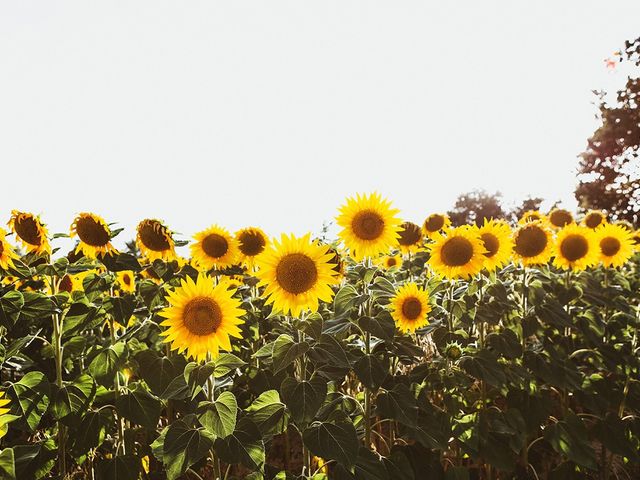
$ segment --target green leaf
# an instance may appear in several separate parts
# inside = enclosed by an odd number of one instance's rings
[[[473,357],[469,356],[463,357],[460,361],[460,365],[468,374],[473,376],[478,379],[485,381],[489,385],[500,388],[505,384],[506,378],[503,366],[499,363],[496,354],[488,350],[480,350]]]
[[[563,420],[549,426],[545,429],[544,434],[545,439],[549,442],[555,451],[566,456],[578,465],[595,470],[597,466],[595,453],[590,443],[586,428],[581,419],[570,411]]]
[[[226,375],[232,371],[247,364],[238,357],[230,353],[222,353],[216,358],[215,362],[215,367],[214,374],[215,378],[220,378]]]
[[[312,421],[325,399],[327,394],[327,380],[315,374],[307,381],[298,381],[291,377],[287,377],[282,383],[281,390],[284,401],[291,412],[293,420],[299,425],[304,425]]]
[[[99,259],[105,266],[110,271],[114,272],[130,270],[137,272],[142,269],[136,257],[133,255],[126,253],[120,253],[116,254],[101,255]]]
[[[358,322],[360,327],[366,332],[370,333],[374,336],[384,340],[393,340],[396,328],[395,323],[389,312],[384,310],[374,317],[361,317]]]
[[[347,368],[351,365],[343,347],[340,343],[333,335],[323,334],[320,337],[318,342],[312,348],[311,353],[317,365],[326,364],[340,368]]]
[[[160,398],[165,399],[182,399],[189,396],[189,388],[185,380],[184,372],[186,365],[186,361],[183,356],[162,357],[150,350],[145,350],[138,353],[135,357],[140,367],[139,370],[140,375],[149,386],[152,392]]]
[[[89,365],[89,371],[98,383],[108,388],[112,386],[115,375],[124,365],[126,361],[126,346],[125,342],[120,341],[103,349],[94,357]]]
[[[240,463],[253,470],[262,470],[265,460],[265,452],[261,434],[258,428],[252,420],[246,417],[242,417],[238,422],[235,431],[224,439],[218,438],[215,443],[215,449],[221,460],[230,464],[236,464]]]
[[[277,373],[288,366],[309,350],[309,344],[305,342],[296,343],[290,335],[282,334],[276,339],[274,346],[272,356],[274,373]]]
[[[81,334],[88,329],[93,328],[101,324],[104,320],[103,311],[83,301],[72,303],[64,318],[63,325],[63,337],[73,336],[75,334]]]
[[[8,480],[16,480],[15,471],[14,453],[12,448],[6,448],[0,451],[0,478]]]
[[[141,466],[139,458],[133,455],[128,455],[124,456],[118,456],[108,459],[101,459],[96,466],[97,480],[138,480]]]
[[[284,404],[281,402],[279,394],[277,390],[268,390],[259,395],[246,410],[248,416],[256,425],[263,436],[277,435],[286,431],[289,421],[289,415]]]
[[[418,414],[418,407],[414,396],[407,386],[403,384],[398,384],[390,391],[384,391],[379,393],[376,398],[376,406],[378,414],[385,418],[391,418],[409,426],[415,426]]]
[[[383,383],[387,375],[387,370],[379,359],[373,355],[363,355],[354,365],[353,369],[361,382],[367,387],[375,390]]]
[[[53,440],[49,439],[45,441],[29,445],[18,445],[13,447],[14,453],[16,478],[21,479],[29,479],[38,480],[49,474],[57,458],[57,449]]]
[[[33,371],[26,374],[20,381],[13,383],[8,391],[8,393],[11,398],[11,413],[22,417],[31,431],[34,431],[38,426],[42,418],[48,409],[50,401],[50,385],[43,372]]]
[[[4,294],[0,299],[0,323],[8,328],[10,328],[16,323],[20,313],[20,311],[24,304],[24,299],[22,293],[16,290],[12,290]]]
[[[156,429],[162,409],[162,405],[161,401],[142,388],[138,387],[128,393],[117,398],[116,403],[116,409],[123,417],[132,422],[153,431]]]
[[[354,466],[359,449],[359,442],[356,431],[353,425],[347,422],[334,423],[324,423],[316,422],[303,432],[303,439],[304,443],[315,455],[328,460],[334,460],[349,470]]]
[[[335,316],[340,317],[348,315],[350,311],[354,306],[359,295],[355,287],[349,284],[346,284],[339,290],[334,298],[334,303],[333,301]]]
[[[72,413],[76,413],[80,411],[86,411],[90,404],[96,392],[96,386],[91,376],[84,374],[71,383],[66,383],[62,388],[55,390],[55,395],[52,395],[51,411],[55,419],[61,419]],[[57,387],[51,386],[55,389]]]
[[[74,457],[78,458],[85,454],[91,449],[99,447],[104,441],[107,427],[113,423],[113,416],[109,410],[104,409],[99,411],[90,411],[84,414],[78,425],[69,436],[71,440],[71,452]]]
[[[231,392],[225,391],[213,402],[201,402],[198,406],[198,419],[205,429],[212,435],[223,439],[234,432],[236,425],[237,410],[238,410],[236,398]]]
[[[134,295],[124,295],[126,296],[108,297],[105,302],[104,305],[106,312],[113,316],[114,320],[121,325],[126,326],[134,312],[135,306]]]
[[[197,428],[191,427],[182,420],[177,420],[169,425],[164,440],[162,450],[162,460],[166,468],[168,480],[175,480],[186,472],[188,468],[206,456],[213,445],[213,436],[203,428]]]

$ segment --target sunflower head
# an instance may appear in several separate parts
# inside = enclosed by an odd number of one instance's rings
[[[265,286],[263,295],[267,298],[266,303],[273,304],[274,309],[286,315],[290,313],[294,316],[299,316],[302,311],[309,310],[313,313],[318,310],[319,300],[329,302],[333,297],[333,291],[330,286],[336,283],[336,278],[335,264],[331,263],[332,255],[329,251],[329,247],[311,241],[310,234],[299,237],[283,234],[280,240],[273,240],[262,255],[257,259],[259,286]]]
[[[171,231],[159,220],[155,219],[145,219],[140,222],[137,227],[137,232],[136,243],[142,254],[152,262],[158,259],[166,261],[170,261],[176,259],[175,246]]]
[[[546,264],[552,256],[552,234],[545,224],[540,221],[531,221],[520,226],[513,234],[513,249],[514,257],[519,260],[524,265]]]
[[[560,208],[553,208],[549,213],[548,218],[549,222],[552,227],[557,229],[562,228],[574,222],[573,215],[568,210]]]
[[[216,225],[213,225],[207,229],[198,233],[194,236],[195,242],[190,247],[192,256],[196,263],[202,268],[209,270],[213,268],[225,268],[235,264],[238,256],[238,241],[225,229]]]
[[[118,284],[121,290],[125,292],[134,293],[136,289],[135,279],[135,275],[133,271],[125,270],[127,271],[119,271],[116,275]]]
[[[159,313],[165,319],[160,325],[168,328],[160,334],[165,337],[164,342],[171,343],[171,349],[188,355],[198,360],[205,360],[208,353],[214,358],[218,356],[220,349],[228,351],[232,349],[229,337],[242,338],[241,332],[238,326],[245,322],[241,318],[246,312],[241,307],[241,301],[234,297],[235,289],[229,289],[225,281],[214,286],[213,280],[206,274],[200,273],[196,281],[188,277],[182,280],[180,286],[170,291],[167,297],[169,306]]]
[[[510,261],[513,249],[513,244],[511,228],[506,222],[498,220],[489,220],[485,219],[483,226],[478,229],[478,233],[482,241],[486,251],[485,255],[484,268],[490,271],[500,268]]]
[[[606,223],[607,219],[606,215],[600,210],[589,210],[582,220],[583,225],[589,228],[594,229],[605,223]]]
[[[460,359],[464,352],[462,345],[456,341],[446,343],[444,350],[444,355],[448,360],[452,361],[456,361]]]
[[[403,261],[402,257],[399,255],[385,255],[379,259],[378,264],[380,266],[386,270],[398,270],[402,267]]]
[[[384,199],[377,193],[366,195],[358,195],[354,198],[348,198],[346,204],[341,207],[337,222],[342,229],[339,234],[354,259],[358,261],[366,257],[375,257],[382,253],[387,253],[392,247],[397,246],[401,222],[397,217],[398,210],[392,208],[390,202]]]
[[[42,223],[39,216],[29,213],[13,210],[8,224],[10,228],[16,235],[22,244],[29,252],[33,252],[37,254],[51,254],[51,247],[48,239],[46,226]]]
[[[634,243],[633,234],[627,229],[618,225],[605,223],[596,229],[595,234],[595,240],[597,244],[599,253],[599,259],[605,267],[617,267],[621,266],[629,260],[634,252]]]
[[[415,283],[411,282],[404,285],[397,289],[395,296],[391,299],[390,306],[391,314],[399,330],[406,332],[413,332],[417,329],[422,327],[428,323],[428,314],[431,310],[428,293],[424,290],[418,287]]]
[[[344,277],[346,270],[346,262],[341,253],[337,248],[333,246],[329,246],[327,252],[331,257],[328,262],[334,266],[332,268],[335,273],[336,277],[335,278],[336,283],[340,283]]]
[[[589,228],[573,224],[569,224],[558,231],[555,242],[554,249],[554,258],[553,262],[555,266],[566,270],[570,269],[576,271],[583,270],[590,266],[594,265],[598,259],[598,248],[595,239],[594,232]]]
[[[80,241],[75,251],[82,252],[86,257],[95,258],[99,254],[106,254],[115,251],[111,243],[111,232],[109,227],[106,223],[103,218],[95,214],[86,212],[78,214],[70,228],[70,235],[73,239],[76,235]]]
[[[428,216],[423,223],[422,228],[423,232],[428,238],[433,239],[441,235],[441,232],[448,229],[451,224],[450,218],[446,214],[434,213]]]
[[[401,250],[406,253],[417,251],[422,246],[423,236],[421,228],[417,225],[411,222],[403,222],[400,227],[398,242]]]
[[[548,221],[547,217],[538,210],[529,210],[524,212],[518,221],[519,224],[525,224],[532,221],[537,221],[544,222]]]
[[[255,264],[255,260],[265,249],[268,242],[268,238],[264,232],[260,229],[255,227],[247,227],[236,232],[235,237],[237,240],[240,257],[244,265],[251,268]]]
[[[476,228],[461,226],[448,231],[446,236],[436,238],[431,247],[431,254],[428,262],[434,272],[449,279],[466,278],[477,274],[482,270],[485,259],[486,250]]]
[[[625,228],[631,232],[635,231],[634,230],[634,227],[632,223],[627,220],[623,219],[615,221],[615,224]]]
[[[226,282],[227,288],[236,290],[244,285],[244,279],[242,275],[231,275],[227,276],[221,277],[220,282]]]
[[[17,258],[13,248],[6,239],[7,232],[0,227],[0,268],[5,269],[5,270],[13,266],[13,260]]]

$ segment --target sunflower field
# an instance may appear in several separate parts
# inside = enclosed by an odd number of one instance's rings
[[[349,197],[336,213],[338,240],[284,234],[273,238],[254,226],[233,233],[215,224],[184,242],[159,219],[142,219],[126,249],[116,249],[111,241],[123,231],[94,213],[79,213],[65,233],[51,233],[38,215],[13,210],[6,231],[0,228],[0,478],[13,479],[358,479],[367,480],[640,478],[640,237],[630,224],[609,222],[604,212],[592,211],[578,219],[570,211],[527,212],[515,226],[500,220],[453,227],[445,214],[432,214],[419,224],[404,221],[390,202],[375,193]],[[77,243],[69,253],[55,246],[69,237]]]

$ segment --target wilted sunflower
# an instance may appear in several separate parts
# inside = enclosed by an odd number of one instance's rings
[[[476,228],[471,228],[467,226],[461,226],[448,231],[446,236],[436,238],[434,243],[431,246],[431,254],[428,262],[435,273],[450,279],[463,278],[467,278],[476,274],[482,270],[485,258],[486,250]]]
[[[335,273],[335,283],[340,283],[343,278],[344,278],[346,266],[345,265],[345,261],[342,257],[341,253],[337,248],[333,246],[329,246],[327,253],[332,256],[331,257],[328,262],[333,265],[332,269]]]
[[[111,233],[110,229],[102,217],[92,213],[84,213],[78,214],[70,228],[70,235],[73,239],[77,235],[80,241],[75,252],[81,252],[88,257],[95,258],[99,254],[107,254],[116,250],[111,243]]]
[[[406,253],[415,252],[422,246],[423,236],[421,228],[417,225],[411,222],[403,222],[400,227],[398,242],[401,250]]]
[[[605,223],[596,229],[595,233],[596,239],[599,249],[599,259],[605,267],[617,267],[621,266],[629,260],[634,252],[634,241],[633,234],[627,229],[618,225],[614,225]]]
[[[392,208],[390,202],[384,199],[377,193],[366,195],[358,195],[354,198],[348,198],[346,204],[340,208],[340,214],[337,218],[338,225],[342,227],[339,235],[349,250],[351,256],[357,261],[367,257],[375,257],[382,253],[387,253],[392,247],[397,246],[401,221],[397,217],[398,210]]]
[[[548,262],[552,254],[552,234],[545,224],[540,221],[531,221],[520,226],[514,233],[513,238],[514,244],[513,249],[514,257],[520,261],[523,265],[529,265],[544,264]]]
[[[10,228],[28,251],[38,254],[51,254],[51,247],[48,240],[46,227],[41,221],[39,216],[28,213],[13,210],[12,215],[8,223]]]
[[[513,244],[511,228],[506,222],[498,220],[489,220],[485,219],[483,226],[478,229],[478,233],[482,241],[486,251],[485,255],[484,268],[490,271],[501,267],[508,263],[511,257],[513,249]]]
[[[573,215],[568,210],[560,208],[554,208],[549,212],[548,219],[551,226],[557,229],[562,228],[574,222]]]
[[[133,271],[126,270],[128,271],[120,271],[116,273],[117,279],[119,285],[121,290],[127,292],[134,293],[136,289],[135,279],[135,275]]]
[[[404,285],[397,289],[395,296],[391,299],[390,306],[391,314],[398,328],[404,332],[412,332],[428,323],[428,314],[431,310],[428,293],[412,282]]]
[[[604,223],[606,223],[607,219],[606,215],[600,210],[589,210],[582,220],[583,225],[591,229],[595,229]]]
[[[555,242],[554,251],[554,258],[553,262],[555,266],[566,270],[570,269],[576,271],[583,270],[590,266],[594,265],[598,259],[598,248],[593,230],[586,227],[580,226],[574,224],[570,224],[558,231]]]
[[[6,239],[7,232],[3,229],[0,228],[0,267],[5,270],[13,266],[13,259],[17,258],[13,248]]]
[[[171,231],[159,220],[155,219],[145,219],[138,224],[137,231],[136,243],[142,254],[152,262],[157,259],[168,261],[176,259],[175,246]]]
[[[385,255],[378,260],[378,264],[382,267],[387,270],[396,269],[401,269],[403,262],[401,255]]]
[[[192,257],[198,265],[207,270],[214,268],[223,268],[228,267],[236,263],[238,252],[238,241],[225,229],[215,224],[210,227],[194,235],[196,242],[190,245]]]
[[[446,214],[435,213],[428,216],[423,223],[422,228],[423,232],[428,238],[433,239],[440,236],[442,231],[448,229],[451,224],[449,217]]]
[[[297,238],[293,235],[282,234],[280,241],[274,240],[265,251],[257,260],[258,270],[257,275],[260,280],[259,286],[266,286],[262,296],[267,297],[266,304],[273,304],[274,309],[286,315],[290,312],[294,316],[299,316],[302,311],[309,309],[312,313],[317,311],[319,304],[319,300],[330,302],[333,296],[333,291],[330,286],[335,283],[336,272],[333,268],[334,264],[330,263],[332,255],[328,250],[329,246],[323,246],[311,241],[310,234]]]
[[[232,349],[229,337],[242,338],[240,330],[237,326],[245,322],[241,318],[246,312],[241,307],[241,301],[234,297],[235,289],[228,289],[225,281],[214,286],[213,281],[208,275],[200,273],[195,283],[189,276],[181,281],[181,285],[168,293],[167,299],[170,305],[159,313],[166,319],[159,324],[168,328],[160,334],[165,337],[164,342],[171,343],[171,350],[176,350],[181,353],[186,351],[187,355],[199,360],[204,360],[209,352],[215,359],[219,353],[219,349],[228,351]]]
[[[242,263],[248,267],[254,267],[256,257],[264,251],[268,242],[268,238],[262,230],[256,227],[247,227],[236,232],[235,237],[238,242],[238,246]]]
[[[547,217],[543,214],[537,210],[529,210],[522,214],[522,215],[518,221],[519,224],[525,224],[532,221],[539,221],[544,222],[548,221]]]

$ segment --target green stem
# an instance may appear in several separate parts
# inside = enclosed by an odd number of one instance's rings
[[[53,342],[55,362],[56,372],[56,384],[59,390],[63,385],[63,381],[62,358],[63,354],[62,337],[60,315],[56,313],[53,316]],[[66,478],[66,434],[64,425],[58,420],[58,465],[60,478]],[[59,284],[54,277],[50,278],[52,294],[55,295],[58,293],[58,288]]]
[[[221,467],[219,459],[215,452],[213,446],[210,451],[212,459],[214,476],[214,480],[222,479]],[[207,380],[207,391],[208,399],[211,403],[215,402],[215,373],[212,373]],[[211,360],[211,355],[207,353],[207,361],[210,362]]]
[[[122,446],[123,455],[126,455],[125,428],[124,422],[124,418],[116,412],[115,413],[117,419],[118,427],[118,431],[119,441]],[[111,345],[113,345],[116,343],[115,332],[115,320],[111,315],[109,318],[109,325]],[[121,393],[120,372],[116,372],[115,381],[115,394],[116,402],[119,397]]]
[[[526,348],[526,342],[525,327],[524,322],[527,315],[528,309],[528,296],[527,273],[526,266],[523,265],[522,282],[522,317],[521,321],[522,335],[522,342],[523,358]]]

